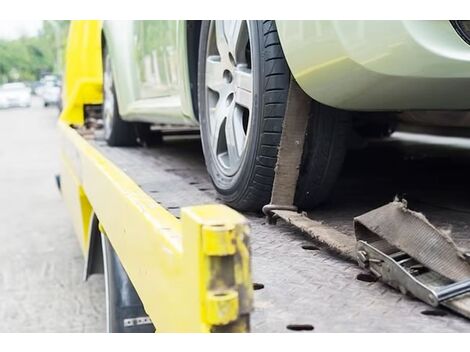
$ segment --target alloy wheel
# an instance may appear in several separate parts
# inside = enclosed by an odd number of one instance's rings
[[[242,159],[250,132],[253,106],[253,79],[252,62],[249,31],[249,25],[247,21],[212,21],[209,31],[208,44],[206,56],[205,85],[209,127],[209,141],[214,158],[220,169],[227,176],[234,175],[240,167]]]

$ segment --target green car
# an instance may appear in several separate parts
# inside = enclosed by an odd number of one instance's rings
[[[389,135],[397,122],[419,126],[454,127],[470,127],[470,98],[470,21],[269,21],[104,21],[103,28],[104,96],[103,115],[106,141],[111,145],[129,145],[146,136],[151,124],[162,130],[174,126],[200,129],[203,148],[207,169],[215,187],[225,202],[239,210],[257,210],[269,203],[286,105],[289,84],[292,77],[311,98],[310,116],[296,196],[296,205],[303,209],[313,207],[326,199],[339,173],[351,134],[380,137]]]

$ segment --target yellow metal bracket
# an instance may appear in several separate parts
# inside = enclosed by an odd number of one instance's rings
[[[182,216],[183,232],[198,233],[198,237],[190,236],[186,237],[186,248],[196,246],[195,241],[199,241],[199,273],[198,277],[200,289],[201,303],[201,315],[208,325],[212,326],[211,331],[246,331],[250,328],[248,319],[252,306],[252,286],[249,254],[248,233],[248,226],[245,219],[241,215],[227,207],[219,205],[209,205],[182,209]]]
[[[235,233],[235,228],[222,225],[210,225],[202,227],[202,235],[203,249],[205,254],[209,256],[217,256],[232,255],[236,252]]]

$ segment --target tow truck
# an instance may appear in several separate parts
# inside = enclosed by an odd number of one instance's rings
[[[97,21],[84,21],[72,24],[66,53],[65,104],[59,121],[61,169],[58,181],[85,259],[84,278],[100,272],[106,275],[108,331],[207,332],[282,332],[286,331],[357,332],[469,331],[469,271],[468,211],[462,198],[466,186],[463,178],[470,170],[464,149],[458,146],[437,150],[424,142],[410,142],[411,133],[398,133],[385,143],[371,142],[366,149],[352,153],[329,204],[308,213],[298,212],[292,204],[296,173],[300,159],[305,119],[289,116],[304,116],[305,100],[295,81],[291,86],[271,203],[264,208],[264,214],[251,213],[241,214],[221,203],[206,174],[198,136],[171,130],[163,132],[163,141],[154,145],[130,147],[109,147],[104,141],[100,127],[100,107],[103,99],[101,58],[88,55],[99,50],[87,50],[100,46]],[[427,178],[427,162],[442,162],[442,156],[451,153],[456,161],[457,179],[450,180],[444,171]],[[413,144],[412,152],[402,146]],[[445,181],[447,186],[435,189]]]

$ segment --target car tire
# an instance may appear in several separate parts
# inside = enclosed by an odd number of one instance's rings
[[[155,327],[150,321],[145,311],[142,303],[135,289],[112,246],[106,236],[102,233],[101,239],[103,254],[103,264],[105,279],[106,303],[106,314],[107,332],[112,333],[151,333],[155,332]]]
[[[274,21],[247,21],[251,53],[252,95],[253,103],[246,136],[247,141],[238,169],[231,174],[225,171],[220,159],[225,151],[219,152],[220,143],[214,136],[210,120],[218,120],[212,112],[217,112],[221,97],[230,96],[222,89],[215,95],[217,102],[214,107],[214,94],[211,87],[214,77],[211,68],[220,56],[220,63],[224,63],[223,56],[213,38],[218,27],[216,21],[205,21],[201,27],[198,74],[198,96],[202,143],[207,169],[212,181],[222,200],[236,209],[246,211],[258,211],[270,201],[277,159],[277,152],[280,141],[290,81],[290,72],[282,50]],[[348,113],[328,107],[313,101],[308,131],[307,135],[296,193],[296,205],[303,209],[313,207],[325,200],[338,174],[344,157],[350,121]],[[229,67],[222,73],[228,77],[237,76],[226,74],[226,70],[231,72],[237,70]]]
[[[222,156],[229,153],[227,143],[227,153],[220,147],[220,143],[213,143],[214,133],[211,126],[210,101],[214,95],[206,83],[206,68],[212,54],[215,33],[217,26],[222,27],[225,23],[218,21],[204,21],[201,27],[200,47],[199,52],[198,86],[199,118],[201,126],[201,135],[205,159],[208,172],[216,189],[224,202],[239,210],[256,211],[269,202],[274,176],[274,169],[277,158],[277,147],[279,143],[289,84],[290,74],[282,50],[274,21],[244,21],[248,31],[250,58],[250,63],[245,65],[251,68],[252,82],[252,103],[247,124],[243,120],[246,134],[246,142],[235,172],[222,163]],[[225,132],[221,131],[219,135],[223,136]],[[219,149],[222,150],[218,156]],[[219,56],[224,55],[219,52]]]
[[[139,140],[148,135],[150,130],[150,125],[145,123],[134,123],[122,120],[121,115],[120,117],[112,70],[111,58],[105,46],[103,52],[103,115],[104,137],[108,145],[113,146],[130,146],[138,144]]]
[[[326,201],[340,173],[348,146],[348,139],[350,135],[351,127],[351,114],[346,111],[333,108],[312,100],[309,119],[305,137],[303,154],[299,173],[295,199],[295,205],[301,210],[307,210],[315,207]]]

